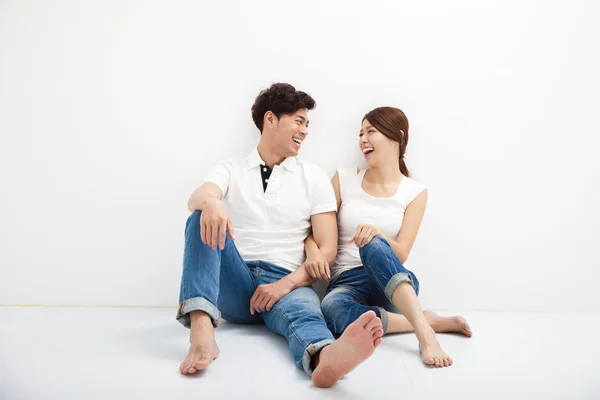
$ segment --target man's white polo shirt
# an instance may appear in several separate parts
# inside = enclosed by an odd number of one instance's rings
[[[223,193],[223,202],[228,211],[234,228],[235,244],[244,261],[266,261],[291,270],[298,268],[305,260],[304,241],[310,232],[312,215],[337,210],[336,198],[328,176],[316,165],[294,158],[286,158],[281,164],[274,167],[269,178],[266,192],[263,188],[260,169],[263,162],[256,147],[246,159],[229,160],[214,167],[204,181],[211,182],[219,186]]]

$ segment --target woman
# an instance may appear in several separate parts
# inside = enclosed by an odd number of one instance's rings
[[[369,169],[360,171],[355,168],[338,170],[332,180],[337,200],[339,236],[338,252],[335,266],[325,273],[317,268],[314,260],[322,260],[319,250],[311,236],[306,239],[307,269],[314,278],[331,278],[326,295],[322,302],[322,309],[329,328],[334,334],[339,335],[364,312],[372,310],[382,319],[384,334],[415,331],[423,360],[426,364],[438,367],[450,366],[453,360],[442,350],[434,332],[457,332],[471,337],[470,327],[462,317],[441,317],[430,311],[423,312],[418,301],[419,282],[414,274],[403,266],[415,241],[426,208],[427,194],[426,187],[412,179],[403,159],[408,141],[408,120],[401,110],[391,107],[379,107],[366,114],[362,121],[359,144]]]

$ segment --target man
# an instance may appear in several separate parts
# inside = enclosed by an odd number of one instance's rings
[[[321,311],[319,297],[310,285],[314,282],[306,269],[321,270],[321,277],[328,277],[328,263],[334,262],[337,247],[336,199],[327,175],[316,166],[296,158],[303,141],[308,135],[308,111],[314,109],[315,103],[311,97],[288,84],[277,83],[259,94],[252,108],[252,117],[261,134],[260,142],[247,158],[227,161],[214,167],[201,187],[192,194],[187,206],[192,213],[186,224],[183,270],[177,319],[185,326],[191,328],[189,353],[179,369],[182,374],[192,374],[207,367],[220,353],[213,333],[222,318],[235,323],[251,323],[264,322],[270,330],[286,337],[296,365],[312,375],[314,385],[328,388],[370,356],[381,341],[382,323],[373,312],[365,313],[336,341],[328,330]],[[304,242],[311,229],[324,259],[304,261]]]

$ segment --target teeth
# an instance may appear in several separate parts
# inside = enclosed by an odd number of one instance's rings
[[[301,144],[301,141],[299,139],[295,138],[293,138],[293,141],[298,144]]]
[[[364,148],[363,151],[363,153],[367,154],[366,153],[375,150],[372,148]]]

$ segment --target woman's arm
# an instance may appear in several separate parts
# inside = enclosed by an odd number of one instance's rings
[[[390,245],[401,263],[405,263],[414,244],[423,218],[426,207],[428,193],[426,189],[420,194],[407,206],[401,228],[398,236],[393,240],[382,233],[380,234]]]

